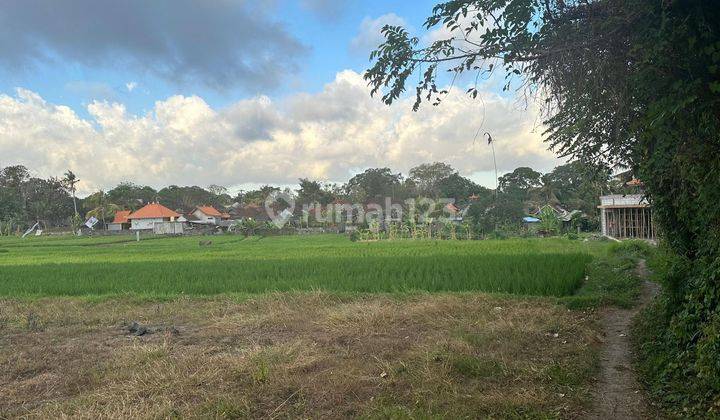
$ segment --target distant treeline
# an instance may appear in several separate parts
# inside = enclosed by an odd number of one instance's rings
[[[622,190],[623,182],[612,177],[608,169],[576,162],[559,166],[549,173],[543,174],[527,167],[521,167],[499,178],[497,193],[462,176],[448,164],[437,162],[416,166],[405,176],[388,168],[371,168],[353,177],[345,184],[325,183],[304,178],[300,179],[298,189],[283,191],[294,195],[299,203],[317,202],[325,205],[342,199],[354,203],[381,202],[387,196],[396,201],[421,197],[454,199],[459,205],[473,204],[469,212],[477,222],[493,226],[500,224],[517,223],[528,210],[547,204],[560,205],[568,210],[580,210],[591,218],[595,217],[598,196],[612,190]],[[103,221],[110,220],[118,209],[135,210],[150,202],[158,202],[171,209],[189,213],[196,205],[210,205],[223,209],[237,203],[241,205],[262,204],[268,195],[282,189],[268,184],[256,190],[241,191],[233,195],[223,186],[213,185],[205,187],[172,185],[159,190],[125,181],[109,191],[98,191],[84,198],[76,198],[77,216],[73,202],[73,188],[77,180],[70,170],[64,176],[45,179],[33,177],[25,166],[17,165],[0,169],[0,232],[5,234],[26,228],[39,221],[46,227],[70,226],[92,215]]]

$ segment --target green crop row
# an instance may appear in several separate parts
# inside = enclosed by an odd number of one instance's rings
[[[351,242],[340,235],[247,238],[224,236],[203,239],[212,241],[211,245],[200,246],[198,238],[162,238],[135,242],[126,237],[0,239],[0,283],[0,296],[69,296],[131,294],[164,296],[181,294],[204,295],[227,293],[259,293],[271,291],[325,290],[343,292],[478,291],[549,296],[564,296],[573,293],[582,282],[586,267],[597,249],[577,241],[554,239],[487,241],[411,241]]]

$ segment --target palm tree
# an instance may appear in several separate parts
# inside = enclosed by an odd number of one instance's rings
[[[77,218],[78,214],[75,191],[76,192],[75,184],[80,181],[72,171],[68,170],[64,175],[62,181],[66,186],[67,189],[71,192],[73,200],[74,210],[75,215]]]
[[[87,216],[93,216],[103,221],[103,226],[106,226],[106,216],[116,214],[114,213],[122,209],[121,207],[111,202],[107,201],[105,192],[101,190],[99,192],[94,194],[88,198],[88,202],[94,207],[87,214]]]

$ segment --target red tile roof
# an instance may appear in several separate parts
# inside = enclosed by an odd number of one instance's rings
[[[167,218],[178,217],[181,215],[157,203],[151,203],[131,214],[127,218],[131,220],[134,219],[162,218]]]
[[[198,205],[197,210],[199,210],[206,215],[216,217],[222,217],[222,214],[212,206],[199,206]]]
[[[453,213],[457,213],[459,210],[459,208],[452,203],[448,203],[445,207],[449,212]]]
[[[129,210],[121,210],[123,211],[118,211],[115,213],[115,217],[112,223],[127,223],[129,222],[128,217],[132,212]]]

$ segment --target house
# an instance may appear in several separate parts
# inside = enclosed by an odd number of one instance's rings
[[[546,204],[530,214],[535,218],[542,220],[543,211],[551,210],[562,224],[566,228],[570,226],[574,217],[577,215],[583,216],[583,213],[579,210],[575,210],[569,211],[558,205],[554,204]]]
[[[219,225],[224,220],[228,220],[232,217],[227,213],[222,213],[213,207],[214,206],[200,206],[196,207],[194,211],[190,215],[195,217],[197,219],[190,222],[193,223],[213,225]]]
[[[130,230],[154,230],[156,224],[162,224],[168,222],[176,223],[181,225],[183,224],[176,220],[182,215],[158,203],[151,203],[130,214],[127,218],[131,222]],[[173,233],[175,230],[173,227]]]
[[[615,239],[622,239],[633,238],[649,240],[656,240],[656,234],[651,205],[645,198],[643,194],[626,194],[624,195],[609,195],[600,197],[601,204],[598,207],[601,213],[601,227],[603,235]]]
[[[462,222],[464,217],[467,212],[467,207],[462,210],[457,206],[453,203],[449,203],[444,206],[443,210],[443,214],[448,220],[456,222]]]
[[[121,211],[117,211],[113,221],[107,224],[107,230],[112,231],[119,231],[126,230],[130,229],[131,224],[127,217],[133,212],[129,210],[123,210]]]
[[[252,219],[256,221],[261,222],[269,221],[270,219],[265,208],[258,205],[252,204],[241,206],[234,206],[230,211],[231,218],[239,220]]]

